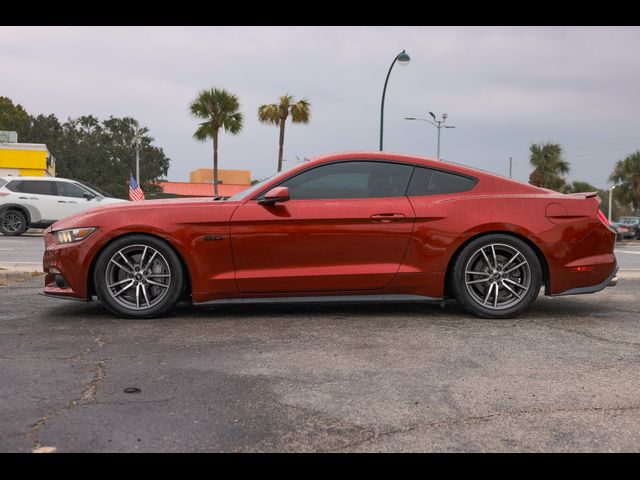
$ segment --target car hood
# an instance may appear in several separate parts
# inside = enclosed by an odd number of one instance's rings
[[[122,218],[124,224],[124,218],[137,218],[142,224],[144,219],[156,215],[160,211],[163,216],[177,210],[183,211],[186,207],[195,206],[201,206],[214,207],[218,205],[236,205],[237,202],[214,200],[210,197],[190,198],[168,199],[137,201],[133,202],[106,198],[102,201],[109,200],[113,203],[95,207],[80,213],[62,219],[50,226],[46,231],[54,231],[71,228],[94,226],[101,226],[107,219],[111,224],[114,218]]]

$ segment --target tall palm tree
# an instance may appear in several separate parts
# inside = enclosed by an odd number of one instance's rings
[[[570,169],[569,163],[563,159],[563,154],[562,147],[558,144],[547,143],[543,144],[532,144],[530,147],[530,163],[535,167],[529,178],[531,184],[541,187],[559,191],[563,189],[565,185],[565,181],[561,175],[568,173]]]
[[[293,96],[287,94],[280,97],[280,102],[276,104],[267,104],[263,105],[258,108],[258,120],[263,123],[276,125],[280,126],[278,165],[278,173],[282,170],[283,149],[286,121],[289,115],[291,115],[292,123],[298,123],[307,124],[310,120],[310,102],[306,99],[301,99],[295,103]]]
[[[636,215],[640,210],[640,150],[629,155],[623,160],[618,161],[615,166],[610,178],[616,185],[614,192],[614,196],[623,204],[631,205]]]
[[[211,137],[213,144],[214,195],[218,197],[218,153],[219,131],[222,127],[226,132],[236,135],[241,131],[243,126],[243,115],[238,111],[240,107],[238,97],[223,89],[212,88],[200,91],[198,95],[190,105],[190,112],[196,117],[204,120],[199,126],[193,136],[195,140],[204,142]]]

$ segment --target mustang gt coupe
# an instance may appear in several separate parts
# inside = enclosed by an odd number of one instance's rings
[[[455,164],[413,156],[378,152],[359,152],[329,155],[306,162],[225,199],[202,198],[144,201],[95,208],[59,221],[45,230],[45,295],[90,301],[95,296],[114,314],[125,317],[151,318],[167,313],[182,299],[197,304],[211,303],[344,300],[419,300],[441,302],[455,297],[469,312],[485,318],[512,318],[529,308],[542,288],[548,296],[594,293],[616,283],[618,270],[614,250],[615,235],[601,211],[596,193],[562,194]]]

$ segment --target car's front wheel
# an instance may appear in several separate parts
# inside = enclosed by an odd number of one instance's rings
[[[457,258],[454,266],[453,283],[456,298],[468,311],[485,318],[512,318],[526,310],[538,296],[542,280],[540,262],[531,247],[518,238],[502,234],[491,234],[477,239],[466,245]]]
[[[117,315],[133,318],[152,318],[163,314],[174,308],[182,295],[185,283],[183,270],[177,254],[162,240],[145,235],[130,235],[114,241],[101,252],[94,269],[94,284],[97,296],[108,309]]]
[[[23,213],[17,210],[7,210],[2,216],[0,220],[0,232],[9,236],[17,236],[23,234],[28,228],[26,217]]]

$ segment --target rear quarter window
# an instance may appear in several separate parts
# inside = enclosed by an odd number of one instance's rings
[[[7,184],[7,181],[6,181],[2,179],[0,179],[0,188]]]
[[[453,173],[432,169],[419,167],[415,167],[407,193],[407,195],[412,196],[443,194],[465,192],[471,190],[477,183],[476,179]]]

